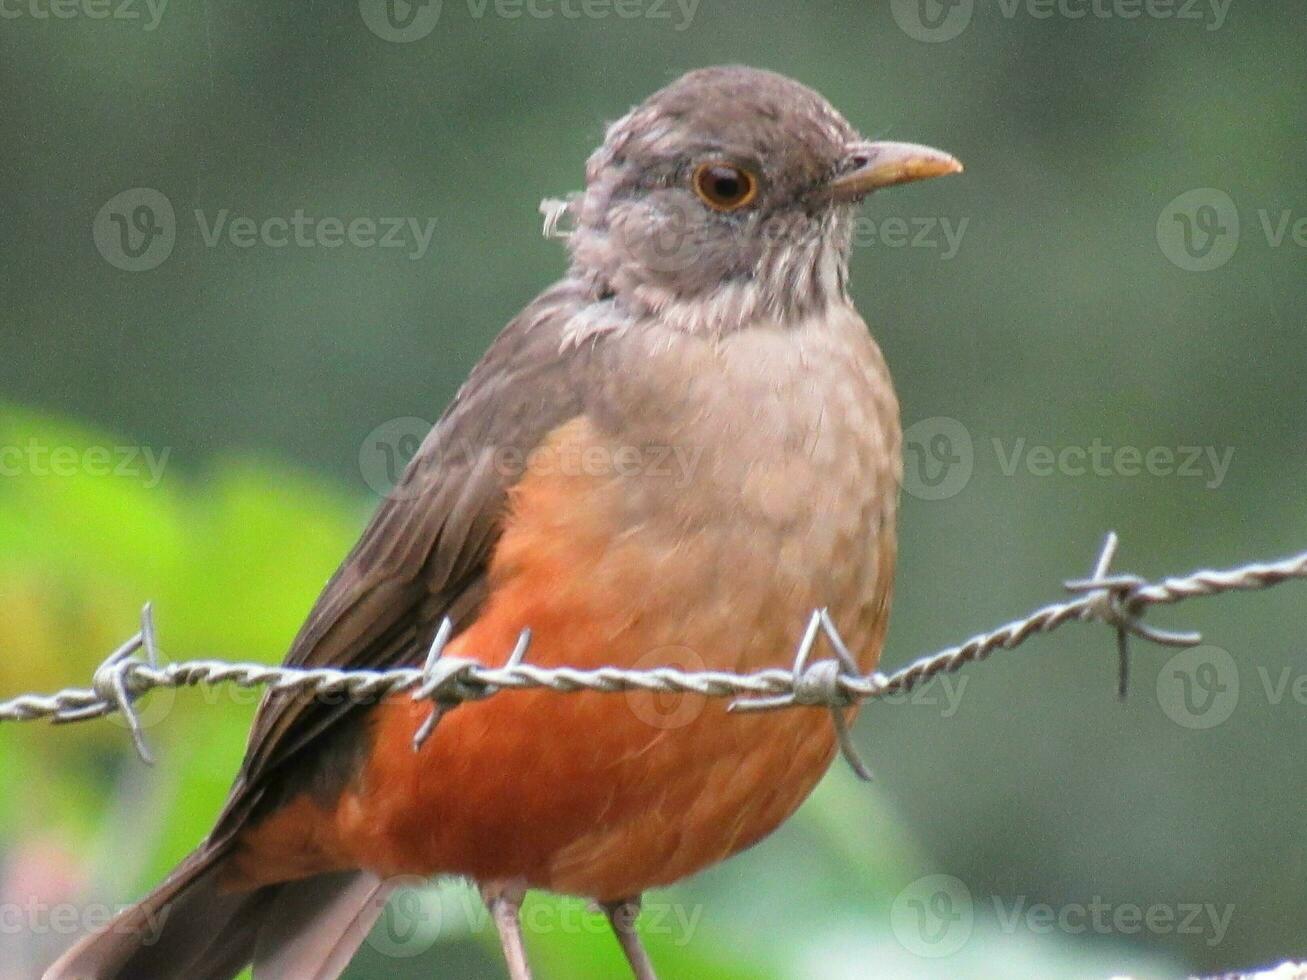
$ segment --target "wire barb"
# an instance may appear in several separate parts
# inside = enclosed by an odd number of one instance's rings
[[[743,712],[772,710],[799,705],[825,707],[829,709],[841,754],[858,777],[866,781],[872,780],[872,774],[859,755],[852,740],[846,713],[858,701],[841,685],[844,678],[860,679],[859,666],[843,640],[827,608],[822,608],[811,615],[798,647],[792,669],[792,681],[789,691],[773,696],[735,700],[728,707],[729,711]],[[824,635],[837,656],[808,663],[819,634]]]
[[[91,691],[96,698],[93,702],[79,706],[68,706],[53,713],[50,720],[55,724],[63,724],[115,713],[121,714],[129,729],[138,756],[149,766],[154,760],[146,741],[135,701],[157,685],[138,675],[139,667],[158,668],[159,658],[151,602],[142,607],[140,630],[112,653],[96,668],[92,678]],[[136,655],[144,651],[144,660]],[[0,721],[5,719],[0,711]]]
[[[1085,594],[1083,618],[1101,621],[1115,629],[1118,660],[1118,698],[1124,701],[1127,695],[1129,671],[1129,636],[1133,635],[1163,646],[1180,647],[1196,646],[1202,642],[1201,633],[1168,631],[1149,626],[1142,621],[1143,604],[1139,602],[1137,594],[1147,583],[1138,576],[1126,574],[1108,575],[1118,544],[1118,535],[1112,530],[1107,535],[1091,576],[1087,579],[1066,581],[1063,585],[1068,591]]]
[[[27,694],[0,703],[0,723],[44,719],[63,723],[122,713],[140,756],[151,761],[135,701],[151,689],[227,684],[307,695],[343,695],[360,703],[406,692],[433,705],[414,738],[418,750],[446,713],[465,701],[484,699],[501,691],[543,688],[559,693],[648,691],[734,698],[731,711],[761,711],[806,705],[829,708],[842,755],[862,778],[870,775],[855,751],[848,727],[848,709],[863,701],[904,692],[1000,651],[1014,649],[1038,633],[1049,633],[1071,622],[1103,622],[1117,633],[1118,691],[1124,697],[1129,671],[1128,640],[1131,636],[1167,646],[1187,647],[1202,642],[1199,633],[1159,630],[1141,622],[1146,608],[1229,592],[1259,590],[1307,577],[1307,551],[1276,562],[1250,564],[1224,571],[1204,570],[1151,583],[1136,576],[1109,573],[1119,540],[1108,534],[1089,578],[1064,583],[1078,598],[1042,607],[1025,617],[908,664],[888,676],[877,672],[861,675],[828,610],[819,609],[809,617],[792,665],[745,674],[720,671],[689,672],[669,667],[651,669],[540,667],[523,662],[531,641],[530,630],[524,630],[502,667],[486,667],[482,661],[446,655],[454,626],[446,619],[437,630],[423,668],[399,667],[383,670],[350,670],[197,660],[161,666],[150,605],[143,609],[140,630],[97,667],[90,688],[69,688],[51,695]],[[824,635],[835,656],[809,662],[819,636]]]
[[[413,750],[418,752],[433,733],[440,720],[451,710],[466,701],[483,699],[499,691],[500,687],[490,684],[475,674],[475,670],[484,666],[478,661],[466,658],[444,656],[445,648],[453,633],[453,622],[445,616],[435,636],[422,671],[422,681],[412,693],[414,700],[431,700],[432,706],[428,715],[414,735]],[[522,665],[531,640],[531,630],[523,629],[503,669],[512,670]]]

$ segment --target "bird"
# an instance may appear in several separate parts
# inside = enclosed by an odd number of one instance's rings
[[[872,191],[962,170],[953,155],[922,145],[866,139],[814,89],[772,71],[731,64],[690,70],[611,123],[585,166],[584,189],[559,205],[547,224],[566,222],[567,270],[504,328],[458,390],[313,606],[284,659],[287,666],[382,669],[421,664],[443,625],[445,653],[499,667],[528,629],[532,664],[542,667],[688,667],[746,673],[787,663],[811,611],[825,608],[864,673],[875,668],[887,632],[902,470],[899,407],[885,359],[848,295],[848,271],[856,208]],[[342,973],[403,876],[458,876],[475,883],[492,915],[512,980],[531,977],[518,908],[531,888],[588,899],[604,910],[635,978],[655,977],[636,925],[641,895],[723,861],[769,836],[797,809],[833,761],[837,741],[827,713],[815,711],[728,712],[721,699],[678,693],[673,711],[647,694],[571,693],[513,689],[457,706],[414,748],[432,705],[400,693],[366,703],[274,690],[262,699],[233,788],[210,833],[152,893],[76,944],[49,968],[45,980],[225,980],[251,965],[256,980],[334,978]]]

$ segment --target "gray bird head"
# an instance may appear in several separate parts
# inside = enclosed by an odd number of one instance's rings
[[[826,303],[843,299],[853,207],[875,189],[962,170],[954,157],[929,147],[864,140],[820,94],[782,75],[746,67],[728,66],[692,71],[656,93],[609,127],[604,143],[587,161],[585,191],[571,205],[573,274],[591,283],[595,296],[633,316],[657,315],[689,330],[724,330],[766,316],[779,321],[820,310]]]

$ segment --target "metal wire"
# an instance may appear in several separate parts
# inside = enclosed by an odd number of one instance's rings
[[[143,610],[140,630],[114,652],[95,670],[90,688],[69,688],[50,695],[26,694],[0,703],[0,722],[47,720],[62,724],[121,712],[143,760],[151,761],[134,701],[151,689],[231,684],[243,688],[265,687],[276,692],[342,696],[362,704],[403,692],[432,702],[432,712],[415,736],[414,747],[419,749],[445,713],[464,701],[483,699],[503,690],[545,688],[559,693],[648,691],[734,698],[730,710],[757,711],[816,705],[830,710],[842,753],[859,776],[870,778],[850,739],[844,710],[861,701],[909,691],[932,678],[1021,645],[1034,634],[1051,632],[1070,622],[1102,622],[1114,628],[1117,638],[1120,694],[1124,696],[1128,675],[1128,638],[1132,636],[1173,647],[1201,643],[1200,634],[1162,631],[1143,624],[1140,617],[1147,608],[1221,593],[1265,589],[1290,580],[1307,578],[1307,551],[1277,562],[1250,564],[1224,571],[1204,570],[1151,583],[1136,576],[1109,573],[1118,538],[1109,533],[1089,578],[1064,583],[1078,598],[1044,606],[1025,617],[918,660],[890,674],[861,674],[826,609],[811,615],[791,667],[747,673],[653,669],[538,667],[526,662],[531,632],[523,631],[503,667],[488,667],[477,661],[444,654],[454,627],[447,619],[439,629],[423,667],[368,670],[290,667],[200,659],[161,665],[149,604]],[[824,636],[835,656],[812,660],[817,641]]]

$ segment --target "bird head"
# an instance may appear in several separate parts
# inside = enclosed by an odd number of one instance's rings
[[[885,187],[961,171],[961,163],[945,152],[913,144],[865,140],[819,93],[774,72],[730,65],[692,71],[657,92],[609,127],[603,144],[588,159],[585,190],[568,206],[574,226],[569,238],[574,274],[588,280],[599,300],[610,301],[634,316],[657,314],[688,329],[721,330],[764,316],[779,320],[820,310],[824,304],[844,299],[853,207],[869,194]]]

